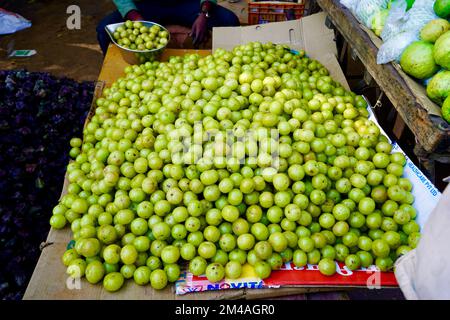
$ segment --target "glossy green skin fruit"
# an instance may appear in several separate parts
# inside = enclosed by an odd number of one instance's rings
[[[403,52],[401,57],[400,64],[403,70],[408,74],[418,79],[425,79],[430,77],[437,72],[438,68],[433,58],[433,44],[423,41],[416,41],[409,45]]]
[[[435,43],[438,38],[450,29],[450,24],[447,20],[443,19],[436,19],[432,20],[423,27],[420,33],[420,37],[422,41],[423,40],[431,43]]]
[[[433,7],[434,10],[437,15],[442,18],[446,18],[450,17],[450,0],[436,0]]]
[[[448,70],[450,69],[450,31],[447,31],[436,40],[433,51],[433,56],[436,63],[442,67]]]
[[[440,105],[442,105],[445,99],[449,96],[450,92],[450,71],[443,71],[438,73],[432,78],[428,84],[426,89],[428,97],[433,101]]]

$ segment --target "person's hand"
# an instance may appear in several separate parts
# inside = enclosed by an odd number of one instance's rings
[[[191,36],[193,40],[193,44],[196,46],[206,41],[208,29],[207,28],[207,18],[205,13],[201,13],[194,22],[192,26],[192,28],[190,36]]]
[[[127,20],[136,21],[143,21],[144,19],[142,15],[137,11],[136,10],[132,10],[127,13],[126,18]]]

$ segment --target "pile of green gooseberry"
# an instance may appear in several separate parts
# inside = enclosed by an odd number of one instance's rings
[[[126,67],[124,77],[118,79],[96,102],[95,114],[84,129],[83,138],[72,138],[70,154],[74,160],[67,167],[68,190],[55,207],[50,222],[52,228],[61,229],[70,224],[75,245],[64,253],[62,260],[70,277],[84,277],[91,283],[102,282],[107,291],[119,290],[126,279],[133,278],[136,283],[162,289],[179,278],[182,266],[195,275],[205,275],[212,282],[240,278],[243,264],[249,263],[262,280],[289,261],[298,267],[316,263],[322,275],[335,275],[337,262],[344,263],[349,270],[375,265],[383,272],[392,269],[396,259],[416,246],[420,238],[410,181],[402,176],[406,160],[403,154],[392,151],[392,147],[377,125],[369,120],[364,98],[346,90],[332,79],[324,66],[301,51],[293,55],[287,46],[254,42],[235,47],[231,52],[220,49],[205,57],[193,54],[170,58],[168,62],[150,62]]]
[[[163,29],[158,25],[155,24],[149,27],[144,25],[141,21],[132,21],[128,20],[121,26],[117,27],[113,34],[114,38],[119,45],[125,48],[135,50],[141,50],[139,51],[158,49],[165,47],[169,40],[169,32]]]

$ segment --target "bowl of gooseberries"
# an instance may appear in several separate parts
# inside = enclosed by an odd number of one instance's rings
[[[298,268],[316,264],[323,275],[333,276],[339,263],[352,270],[375,265],[382,271],[392,270],[396,259],[416,247],[420,237],[411,182],[403,175],[406,159],[402,153],[394,152],[388,139],[370,118],[365,100],[333,80],[324,66],[301,51],[296,56],[284,45],[254,42],[238,46],[230,51],[218,49],[206,57],[192,54],[127,67],[124,74],[96,100],[97,109],[84,130],[82,139],[77,137],[70,140],[72,161],[67,168],[68,190],[55,207],[49,224],[56,230],[69,225],[76,245],[64,253],[62,259],[69,275],[85,277],[89,283],[102,283],[107,291],[118,291],[127,279],[159,290],[177,280],[184,268],[196,276],[205,275],[210,282],[240,278],[244,264],[252,266],[257,276],[264,279],[290,261]]]
[[[143,63],[147,61],[153,61],[157,59],[166,47],[170,40],[170,32],[163,26],[154,22],[146,21],[132,21],[128,20],[124,22],[106,25],[105,29],[114,44],[120,49],[125,61],[131,64],[139,63]]]

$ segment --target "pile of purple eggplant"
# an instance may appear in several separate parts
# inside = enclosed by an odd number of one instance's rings
[[[39,246],[46,239],[49,229],[49,219],[52,214],[52,209],[57,202],[62,189],[66,167],[69,161],[70,139],[74,136],[81,136],[83,126],[93,98],[94,82],[78,82],[65,78],[56,78],[47,73],[34,73],[21,70],[12,71],[0,71],[0,262],[0,298],[10,300],[21,299],[29,281],[40,254]]]

